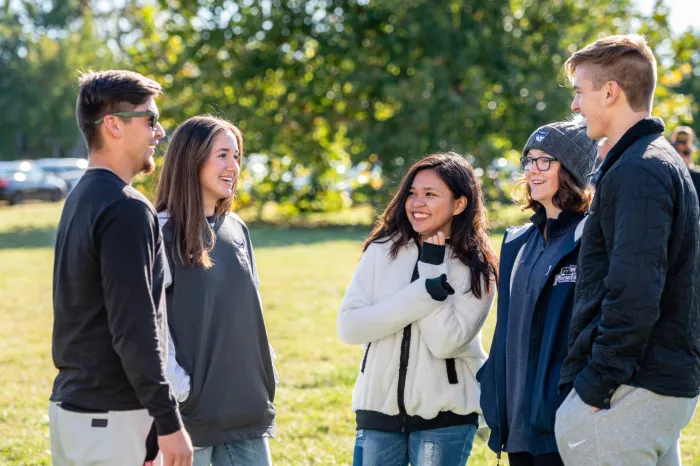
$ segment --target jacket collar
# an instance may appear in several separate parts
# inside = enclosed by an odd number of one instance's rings
[[[571,227],[579,224],[586,215],[570,211],[561,211],[557,219],[547,219],[546,210],[541,207],[536,212],[530,219],[532,223],[536,226],[540,233],[544,234],[546,228],[547,238],[552,238],[567,233]]]
[[[604,161],[598,170],[594,175],[591,183],[596,186],[607,172],[630,146],[636,141],[650,134],[661,133],[666,130],[662,119],[655,117],[647,117],[640,121],[630,128],[614,146],[610,150]]]
[[[510,282],[516,262],[521,251],[534,235],[538,229],[537,223],[542,221],[543,216],[536,213],[532,218],[534,222],[509,232],[514,235],[510,240],[508,232],[502,246],[499,269],[499,288],[503,293],[503,290],[510,290]],[[587,216],[568,211],[564,216],[560,215],[558,219],[552,219],[554,228],[560,237],[556,244],[557,255],[551,259],[557,263],[576,248],[580,241]],[[502,302],[507,306],[510,298],[508,293],[504,293],[499,300],[499,310]],[[546,214],[544,217],[546,222]]]

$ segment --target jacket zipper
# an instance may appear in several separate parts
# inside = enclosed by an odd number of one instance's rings
[[[454,358],[450,358],[445,360],[446,364],[446,367],[448,382],[453,385],[459,383],[457,374],[456,369],[456,362]]]
[[[407,415],[404,396],[409,355],[411,334],[411,326],[410,324],[404,328],[401,348],[399,374],[397,399],[400,415],[400,428],[402,433],[406,433]]]
[[[364,357],[362,361],[361,368],[361,373],[364,373],[365,371],[366,364],[370,347],[371,346],[371,342],[367,344],[367,345]]]
[[[404,396],[409,357],[411,334],[411,323],[403,329],[403,333],[401,346],[399,372],[399,376],[397,392],[397,402],[399,410],[400,420],[400,431],[405,434],[406,431],[408,418],[405,406],[405,400]],[[418,260],[420,260],[420,251],[419,253],[419,257],[415,264],[412,276],[411,283],[419,278],[418,269]]]
[[[502,434],[503,430],[503,426],[499,424],[501,419],[500,416],[500,408],[498,400],[498,393],[496,393],[496,407],[499,425],[499,449],[497,453],[497,465],[495,466],[500,466],[500,461],[502,452],[504,447],[505,447],[505,443],[503,443],[503,438]]]
[[[505,445],[503,441],[503,427],[501,424],[500,409],[498,392],[498,388],[496,388],[496,398],[495,396],[496,404],[496,410],[499,427],[499,448],[497,454],[497,465],[495,466],[500,466],[500,461],[502,452]],[[495,385],[497,386],[497,382]],[[494,378],[495,380],[495,373]]]

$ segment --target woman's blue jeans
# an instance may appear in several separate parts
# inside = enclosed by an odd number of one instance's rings
[[[470,455],[477,428],[474,424],[458,426],[404,433],[390,432],[374,430],[358,430],[354,450],[353,466],[430,466],[465,466]]]

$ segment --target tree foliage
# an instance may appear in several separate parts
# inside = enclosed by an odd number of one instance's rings
[[[24,14],[7,12],[0,23],[0,63],[9,70],[0,77],[0,103],[13,111],[4,114],[0,126],[0,156],[8,158],[24,136],[24,155],[37,156],[49,147],[71,148],[77,138],[72,117],[76,69],[127,66],[161,81],[167,94],[159,103],[167,129],[172,130],[178,122],[199,113],[214,113],[232,119],[245,133],[247,154],[265,154],[265,170],[247,174],[251,191],[241,199],[258,201],[273,200],[286,204],[291,212],[340,208],[351,193],[355,200],[381,203],[411,162],[427,153],[456,149],[483,171],[484,186],[490,198],[504,197],[503,169],[513,165],[528,135],[539,125],[568,117],[571,94],[561,67],[571,52],[601,36],[639,29],[647,35],[661,57],[657,112],[672,124],[691,121],[700,87],[693,78],[700,67],[697,54],[699,37],[690,32],[673,41],[668,31],[667,12],[659,1],[651,18],[639,18],[629,0],[520,0],[500,1],[478,0],[160,0],[156,3],[126,2],[107,11],[96,11],[97,4],[89,1],[54,3],[52,9],[37,0],[23,0]],[[30,29],[21,18],[36,18]]]

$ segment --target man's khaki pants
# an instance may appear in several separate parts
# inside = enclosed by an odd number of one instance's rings
[[[61,408],[59,403],[51,402],[49,408],[49,416],[52,464],[56,466],[144,466],[146,454],[146,441],[154,420],[145,409],[129,411],[112,411],[105,413],[83,413],[71,411]],[[156,466],[161,464],[161,454],[152,464]]]

